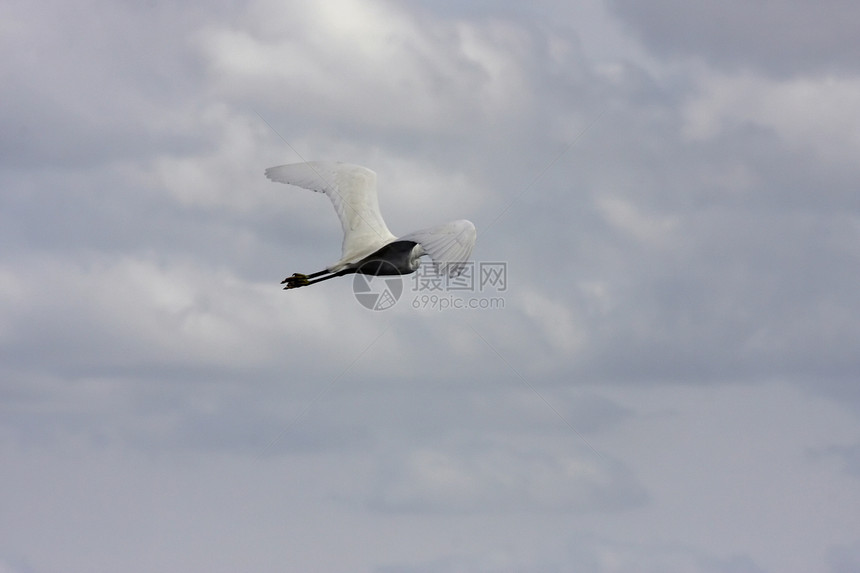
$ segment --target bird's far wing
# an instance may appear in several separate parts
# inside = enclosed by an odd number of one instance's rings
[[[398,239],[414,241],[419,244],[438,266],[440,273],[444,273],[451,277],[459,275],[465,267],[464,263],[470,258],[476,239],[476,228],[469,220],[458,220],[446,224],[410,233]]]
[[[306,162],[268,168],[265,173],[270,180],[300,187],[325,194],[329,197],[341,222],[344,235],[342,247],[342,259],[338,264],[361,259],[395,238],[386,226],[379,209],[376,188],[376,174],[370,169],[357,165],[335,162]]]

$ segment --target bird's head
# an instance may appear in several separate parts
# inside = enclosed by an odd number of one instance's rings
[[[426,253],[420,244],[416,244],[413,248],[410,254],[408,263],[409,267],[412,272],[416,271],[420,265],[420,258]]]

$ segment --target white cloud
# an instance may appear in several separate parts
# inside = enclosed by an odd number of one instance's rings
[[[781,80],[768,79],[750,74],[725,75],[708,73],[701,78],[696,95],[683,107],[684,135],[694,140],[712,138],[726,131],[754,127],[771,131],[795,149],[812,151],[821,159],[828,162],[852,163],[860,151],[860,80],[852,77],[829,76],[823,79],[803,77]]]
[[[40,341],[45,362],[87,369],[109,367],[130,370],[146,365],[173,364],[205,367],[246,368],[261,363],[280,362],[277,357],[284,347],[306,347],[311,340],[326,341],[337,328],[345,328],[344,315],[338,318],[319,292],[301,298],[284,296],[276,285],[249,283],[223,269],[203,268],[187,260],[124,257],[116,259],[97,257],[75,263],[42,256],[15,270],[18,295],[3,301],[4,323],[13,327],[6,335],[10,347],[30,347]],[[342,350],[358,351],[358,345]]]
[[[538,328],[542,331],[545,342],[555,350],[568,356],[572,356],[581,351],[587,339],[587,335],[580,321],[573,315],[571,307],[567,301],[554,300],[539,292],[530,290],[526,290],[523,294],[522,299],[523,312],[527,317],[536,322]]]
[[[628,234],[638,241],[651,246],[659,246],[670,243],[672,239],[676,239],[673,232],[677,227],[677,218],[666,215],[646,215],[632,203],[617,197],[602,196],[597,199],[597,207],[611,225],[623,233]]]
[[[209,64],[214,83],[224,93],[264,102],[268,107],[290,108],[320,119],[337,120],[351,126],[390,129],[420,129],[426,132],[460,133],[468,125],[488,122],[501,113],[516,113],[530,90],[523,76],[522,58],[529,55],[527,39],[519,28],[501,23],[480,26],[464,23],[453,24],[431,18],[420,20],[388,3],[343,1],[324,5],[311,4],[289,14],[290,34],[210,26],[196,40]],[[253,9],[268,12],[271,4],[263,4]]]
[[[564,449],[556,450],[535,440],[517,446],[503,445],[498,443],[473,446],[458,452],[450,447],[423,447],[407,450],[402,457],[391,459],[384,465],[378,488],[371,499],[372,506],[389,511],[460,513],[537,512],[586,512],[625,509],[641,504],[644,500],[644,493],[625,468],[610,460],[598,458],[583,444],[572,452]]]

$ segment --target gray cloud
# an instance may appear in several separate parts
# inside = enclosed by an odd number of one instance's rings
[[[828,558],[829,571],[833,573],[849,573],[853,571],[857,571],[860,566],[860,547],[855,546],[842,546],[834,547],[830,552]]]
[[[579,536],[567,540],[564,550],[556,547],[547,548],[539,563],[521,563],[513,550],[503,551],[487,556],[453,555],[446,558],[417,564],[402,563],[379,568],[380,573],[399,571],[422,573],[444,573],[460,571],[481,571],[516,570],[535,567],[548,572],[579,570],[598,572],[617,571],[621,572],[646,571],[713,573],[760,573],[764,571],[747,556],[737,555],[726,558],[715,557],[681,546],[651,546],[644,544],[625,544],[588,536]]]
[[[751,69],[781,76],[809,73],[823,74],[837,72],[856,73],[860,48],[852,24],[858,18],[857,5],[841,0],[831,0],[813,5],[798,0],[735,4],[711,2],[693,4],[672,0],[646,3],[623,0],[615,0],[610,3],[614,11],[645,44],[657,54],[681,58],[693,56],[719,67],[730,69]]]
[[[822,458],[826,459],[834,457],[841,461],[844,472],[851,476],[860,478],[860,444],[847,446],[831,446],[813,449],[810,453],[811,457],[817,460]]]

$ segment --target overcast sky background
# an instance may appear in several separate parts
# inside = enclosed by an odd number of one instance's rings
[[[4,1],[0,13],[0,573],[307,571],[402,572],[860,572],[860,161],[860,6],[845,2],[540,1],[528,3],[253,0],[243,3]],[[474,259],[508,264],[503,310],[412,309],[409,290],[393,309],[371,313],[356,302],[347,277],[287,293],[277,283],[292,272],[313,272],[340,258],[340,227],[326,198],[265,180],[264,168],[305,159],[349,161],[377,171],[382,211],[395,235],[464,217],[479,229]]]

